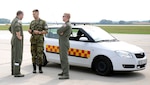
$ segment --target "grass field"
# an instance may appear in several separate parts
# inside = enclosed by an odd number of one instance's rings
[[[99,26],[108,32],[111,33],[115,33],[128,34],[150,34],[150,26]]]
[[[0,25],[0,30],[8,30],[9,26],[10,25]],[[27,25],[23,25],[23,30],[28,30],[29,26]]]
[[[98,26],[110,33],[115,33],[128,34],[150,34],[150,26]],[[10,25],[0,25],[0,30],[8,30],[9,26]],[[27,25],[23,25],[23,29],[26,30],[28,30],[29,26]]]

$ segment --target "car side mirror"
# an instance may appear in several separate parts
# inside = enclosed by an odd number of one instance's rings
[[[79,41],[88,41],[88,38],[86,37],[80,37]]]

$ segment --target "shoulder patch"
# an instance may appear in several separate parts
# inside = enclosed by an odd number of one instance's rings
[[[22,21],[20,20],[18,20],[18,23],[22,24]]]
[[[45,29],[48,29],[48,27],[46,23],[45,25]]]

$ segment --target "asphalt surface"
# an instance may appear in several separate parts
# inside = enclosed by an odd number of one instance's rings
[[[25,74],[25,77],[19,78],[13,77],[11,74],[11,68],[10,70],[11,64],[10,65],[11,56],[10,58],[11,52],[10,44],[11,34],[7,31],[0,31],[0,85],[149,85],[150,77],[150,53],[150,35],[145,35],[139,34],[141,35],[129,34],[111,34],[114,36],[118,39],[129,43],[134,44],[144,49],[145,52],[148,59],[148,62],[145,70],[133,72],[125,73],[127,72],[117,72],[115,73],[111,76],[105,77],[107,76],[100,76],[95,74],[92,70],[88,68],[71,66],[70,73],[70,79],[66,80],[59,80],[57,74],[61,72],[60,65],[58,64],[53,63],[49,63],[46,67],[43,67],[43,69],[44,73],[42,74],[37,73],[35,74],[32,73],[32,66],[30,50],[30,44],[29,39],[30,35],[26,32],[24,32],[25,39],[24,42],[24,47],[23,60],[21,70],[22,73]]]

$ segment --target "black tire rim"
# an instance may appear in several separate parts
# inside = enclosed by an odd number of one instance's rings
[[[100,72],[102,72],[106,71],[107,67],[107,64],[105,62],[101,61],[98,63],[98,67],[97,67]]]

